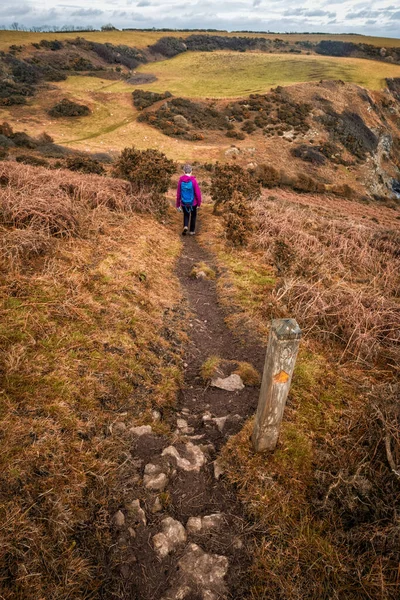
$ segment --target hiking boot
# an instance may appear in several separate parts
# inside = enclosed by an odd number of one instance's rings
[[[182,235],[186,235],[188,231],[188,227],[184,226],[186,227],[183,228]]]
[[[194,231],[190,231],[189,234],[191,235],[195,235],[195,232]]]

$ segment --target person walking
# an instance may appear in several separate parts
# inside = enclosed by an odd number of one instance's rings
[[[192,174],[192,166],[189,164],[185,164],[183,168],[184,174],[180,177],[177,188],[176,204],[176,208],[183,211],[183,221],[184,219],[182,235],[186,235],[189,231],[189,235],[195,235],[197,212],[202,200],[200,188],[196,179]]]

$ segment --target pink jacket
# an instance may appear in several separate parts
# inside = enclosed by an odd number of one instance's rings
[[[176,207],[179,208],[181,207],[181,185],[180,185],[182,181],[192,181],[193,183],[194,194],[195,198],[194,199],[193,206],[198,206],[200,207],[202,199],[200,189],[196,179],[194,176],[184,175],[180,177],[177,188],[176,201]]]

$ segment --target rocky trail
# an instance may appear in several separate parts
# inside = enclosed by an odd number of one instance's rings
[[[121,566],[123,597],[133,600],[213,600],[225,598],[241,598],[246,596],[254,526],[245,519],[242,507],[231,487],[225,483],[223,470],[218,460],[218,453],[229,436],[239,431],[247,417],[255,412],[258,399],[258,387],[244,386],[235,375],[234,382],[241,389],[229,391],[205,384],[200,375],[201,365],[213,354],[227,360],[251,362],[260,372],[264,354],[260,347],[246,346],[228,329],[224,321],[224,312],[218,304],[215,282],[203,277],[194,278],[190,276],[193,266],[201,261],[212,265],[212,259],[194,238],[186,236],[178,266],[178,275],[188,303],[188,328],[190,340],[185,357],[185,384],[178,403],[175,434],[172,439],[154,433],[150,425],[132,428],[133,442],[131,450],[136,470],[125,491],[128,502],[114,516],[117,544],[118,562]],[[162,417],[155,410],[154,419]]]

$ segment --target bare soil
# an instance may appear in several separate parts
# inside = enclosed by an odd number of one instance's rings
[[[225,315],[218,303],[215,280],[190,278],[193,265],[201,261],[213,266],[211,258],[193,236],[184,238],[183,251],[176,270],[187,300],[187,307],[182,307],[182,318],[187,318],[187,329],[190,339],[185,355],[185,383],[178,402],[177,413],[168,418],[184,417],[195,430],[186,438],[179,433],[172,442],[180,452],[184,452],[184,442],[191,441],[205,452],[208,461],[199,473],[180,470],[171,478],[165,491],[160,496],[163,500],[163,510],[155,514],[150,512],[156,494],[143,489],[139,476],[128,494],[139,497],[147,518],[147,526],[138,527],[134,540],[116,539],[121,553],[119,562],[123,584],[123,597],[132,600],[162,600],[178,570],[178,563],[187,545],[183,545],[164,559],[159,559],[153,548],[152,536],[160,531],[160,522],[167,516],[173,517],[185,526],[188,518],[208,515],[219,512],[224,513],[224,526],[218,531],[188,535],[187,543],[197,543],[205,552],[226,556],[230,562],[226,580],[230,598],[246,598],[249,590],[248,570],[252,561],[252,551],[256,526],[248,522],[234,491],[223,479],[215,479],[213,461],[217,458],[219,450],[229,437],[242,429],[244,419],[255,412],[258,399],[258,388],[246,386],[241,392],[230,392],[211,387],[201,379],[200,370],[205,360],[213,354],[225,359],[248,361],[261,371],[264,352],[258,345],[246,345],[231,332],[225,323]],[[151,435],[139,437],[130,451],[138,461],[140,474],[148,462],[163,464],[162,450],[172,443],[167,437]],[[206,426],[201,417],[208,411],[215,417],[229,416],[221,433],[214,422]],[[199,596],[185,596],[193,600],[203,597],[199,589]]]

